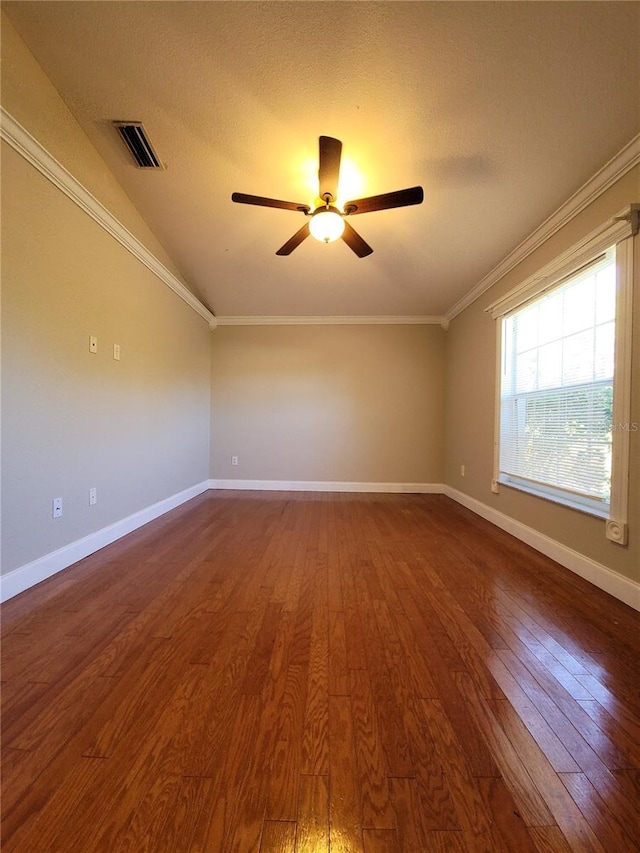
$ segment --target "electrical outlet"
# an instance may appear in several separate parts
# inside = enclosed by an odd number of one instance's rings
[[[53,519],[61,517],[63,513],[62,498],[58,497],[53,499],[52,504],[52,515]]]
[[[465,477],[465,467],[466,466],[462,465],[460,467],[460,473],[461,477]]]
[[[120,345],[116,343],[114,343],[113,348],[113,356],[114,360],[120,360]]]
[[[89,351],[92,353],[97,353],[98,349],[98,340],[96,336],[90,336],[90,340]]]
[[[94,487],[89,489],[89,505],[92,506],[96,504],[97,502],[97,491],[96,487]]]
[[[231,458],[231,462],[232,466],[237,466],[238,464],[238,456],[232,456]]]

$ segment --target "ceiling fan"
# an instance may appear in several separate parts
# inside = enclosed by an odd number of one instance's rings
[[[341,212],[336,205],[342,146],[341,140],[326,136],[319,136],[319,198],[324,202],[312,212],[308,205],[234,192],[231,197],[234,202],[302,212],[309,220],[275,253],[280,256],[290,255],[310,234],[322,242],[329,243],[341,238],[360,259],[370,254],[374,251],[345,219],[349,216],[422,203],[424,196],[423,188],[418,186],[379,195],[348,201]]]

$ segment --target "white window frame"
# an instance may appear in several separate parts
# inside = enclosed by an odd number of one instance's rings
[[[628,500],[631,376],[632,317],[633,299],[633,236],[638,233],[640,205],[634,204],[627,207],[501,298],[484,309],[496,320],[496,355],[495,430],[492,492],[499,493],[501,486],[517,489],[589,514],[606,518],[606,538],[626,546],[628,531]],[[504,317],[536,299],[612,247],[616,247],[616,314],[615,357],[613,387],[613,416],[611,494],[609,509],[607,513],[557,492],[553,488],[519,482],[506,482],[500,479],[499,469],[501,392],[502,333]]]

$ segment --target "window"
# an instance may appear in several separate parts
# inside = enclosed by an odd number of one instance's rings
[[[608,515],[610,497],[615,321],[615,249],[559,286],[503,319],[500,424],[499,481],[554,497],[563,497],[598,514]]]
[[[496,445],[493,492],[503,484],[607,519],[607,537],[623,545],[626,541],[629,419],[632,233],[637,229],[637,209],[634,205],[625,216],[617,217],[488,309],[498,321],[498,398],[496,408]]]

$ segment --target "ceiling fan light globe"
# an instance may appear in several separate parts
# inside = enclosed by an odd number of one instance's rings
[[[313,215],[309,223],[309,228],[312,235],[317,241],[328,243],[333,242],[342,236],[344,229],[344,221],[341,215],[337,212],[330,210],[321,210]]]

